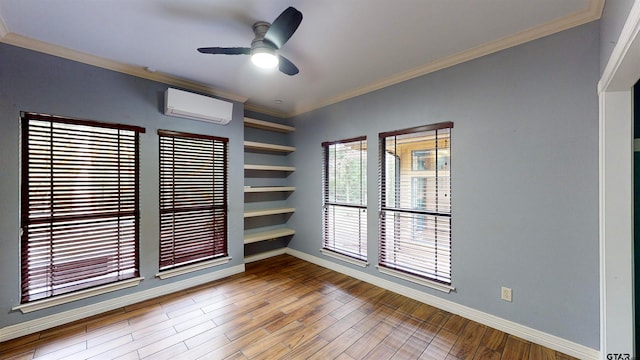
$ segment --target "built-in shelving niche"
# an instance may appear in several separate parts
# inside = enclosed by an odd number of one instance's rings
[[[296,169],[290,162],[288,155],[295,151],[295,147],[290,145],[290,133],[295,131],[295,127],[284,124],[244,117],[245,133],[244,146],[245,150],[244,179],[245,183],[244,190],[245,198],[244,209],[244,234],[245,256],[255,255],[276,248],[285,247],[296,231],[287,225],[291,216],[295,213],[295,209],[288,204],[288,197],[295,191],[295,187],[291,186],[288,178]]]

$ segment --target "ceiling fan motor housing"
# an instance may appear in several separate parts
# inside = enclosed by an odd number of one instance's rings
[[[250,54],[255,65],[265,68],[272,68],[278,65],[279,61],[276,53],[277,47],[271,42],[265,39],[265,35],[271,25],[269,22],[260,21],[253,24],[253,29],[255,36],[251,44],[251,49]]]
[[[286,43],[296,30],[302,21],[303,16],[301,12],[292,7],[288,7],[271,23],[263,21],[255,22],[252,27],[255,35],[250,47],[206,47],[197,49],[200,53],[211,54],[240,55],[251,55],[252,62],[259,67],[268,68],[278,67],[281,72],[288,75],[295,75],[299,73],[299,69],[289,60],[281,55],[277,54],[278,50]]]
[[[263,48],[267,48],[271,50],[275,55],[276,46],[269,41],[265,39],[265,34],[269,29],[271,25],[269,22],[260,21],[253,24],[253,31],[256,37],[252,41],[251,46],[252,52],[256,49]]]

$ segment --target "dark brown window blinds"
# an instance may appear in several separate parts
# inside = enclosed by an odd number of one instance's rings
[[[139,159],[138,152],[139,134],[145,130],[138,127],[65,118],[29,113],[22,113],[22,130],[21,279],[22,303],[138,276],[139,192]]]
[[[158,130],[160,142],[160,271],[180,266],[227,256],[227,219],[228,139],[210,136]]]
[[[451,158],[450,151],[452,122],[437,124],[380,134],[379,164],[380,218],[379,265],[388,268],[445,284],[451,284],[451,179],[450,170]]]
[[[323,249],[333,251],[360,260],[367,259],[366,165],[366,137],[357,138],[322,144],[323,150]]]

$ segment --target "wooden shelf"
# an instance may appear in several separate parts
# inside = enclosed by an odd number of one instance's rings
[[[270,240],[282,237],[293,235],[295,234],[295,230],[288,228],[281,228],[277,229],[260,232],[247,234],[244,235],[244,243],[247,244],[266,240]]]
[[[269,151],[284,152],[286,153],[295,151],[295,147],[282,145],[264,143],[249,141],[244,141],[244,145],[245,149],[261,150],[265,151]]]
[[[251,170],[272,171],[282,171],[293,172],[297,169],[296,168],[292,166],[286,166],[268,165],[246,164],[244,166],[244,170]]]
[[[286,192],[295,191],[296,188],[291,186],[276,186],[272,187],[245,187],[244,190],[245,193],[252,193],[271,192]]]
[[[244,125],[247,127],[257,128],[260,129],[273,131],[285,133],[289,133],[295,131],[295,128],[291,126],[276,123],[255,119],[244,117]]]
[[[249,210],[245,208],[244,217],[250,223],[249,228],[245,227],[244,238],[244,244],[249,244],[272,240],[293,235],[295,234],[295,230],[287,227],[286,221],[290,214],[294,213],[296,209],[273,198],[281,199],[297,189],[293,186],[283,186],[289,182],[281,182],[282,178],[289,176],[289,173],[296,171],[296,166],[278,165],[286,162],[283,158],[277,159],[271,159],[274,155],[283,156],[295,151],[296,147],[284,145],[244,140],[245,154],[250,152],[259,153],[254,155],[263,160],[254,160],[260,164],[244,164],[245,178],[250,178],[252,182],[258,178],[266,178],[262,184],[256,182],[256,186],[244,186],[244,193],[253,195],[245,195],[245,201],[250,202],[254,198],[270,203],[271,205],[265,204],[266,208]],[[287,134],[295,131],[295,127],[277,123],[245,117],[244,127]],[[279,135],[271,141],[287,143],[287,139],[291,139],[289,135]],[[246,131],[250,135],[254,135],[256,140],[260,140],[261,131]],[[271,173],[254,173],[250,171],[267,171]],[[257,225],[260,223],[259,228],[254,228],[250,225]],[[273,179],[279,179],[275,183]],[[281,186],[271,186],[273,184]]]
[[[253,210],[245,211],[244,213],[244,217],[246,218],[264,216],[282,214],[292,213],[295,212],[295,208],[288,207],[285,207],[281,208],[272,208],[257,210]]]

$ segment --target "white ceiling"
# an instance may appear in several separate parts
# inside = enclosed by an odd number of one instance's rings
[[[123,72],[246,102],[247,108],[282,116],[294,115],[352,97],[591,21],[600,17],[605,0],[260,0],[0,0],[0,41]],[[296,32],[280,52],[299,67],[300,73],[296,77],[259,69],[252,65],[248,56],[211,55],[197,53],[196,48],[213,46],[248,47],[253,37],[251,25],[260,20],[271,22],[289,5],[303,12],[304,19]]]

